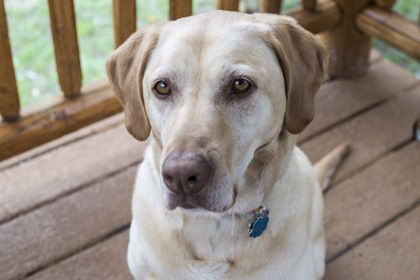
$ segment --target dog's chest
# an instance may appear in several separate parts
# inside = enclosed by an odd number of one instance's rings
[[[247,262],[252,256],[252,252],[259,251],[265,247],[266,243],[262,238],[255,239],[248,236],[248,222],[246,218],[233,220],[229,218],[214,223],[203,221],[196,221],[183,227],[182,232],[184,242],[183,247],[186,251],[186,255],[190,256],[190,260],[194,269],[201,269],[205,271],[211,270],[220,272],[224,275],[230,275],[238,269],[252,266],[254,265]]]
[[[209,262],[228,263],[230,258],[234,258],[233,252],[237,251],[235,247],[239,247],[240,240],[247,238],[246,231],[238,220],[227,218],[217,221],[201,220],[201,219],[189,221],[181,228],[181,233],[185,238],[185,248],[191,256],[198,261]]]

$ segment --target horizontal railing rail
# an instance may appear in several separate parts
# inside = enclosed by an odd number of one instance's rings
[[[387,11],[378,7],[369,7],[362,11],[356,18],[357,27],[366,34],[381,40],[391,46],[401,51],[418,60],[420,60],[420,30],[419,25],[414,22],[407,21],[405,18],[391,11]]]
[[[21,116],[19,98],[8,32],[7,20],[4,0],[0,0],[0,112],[3,121],[0,125],[0,161],[8,158],[117,113],[121,111],[121,106],[113,95],[106,81],[99,82],[94,85],[82,87],[82,75],[75,20],[75,12],[73,0],[48,0],[51,31],[53,39],[56,64],[59,82],[63,95],[60,100],[37,112]],[[362,75],[367,71],[371,37],[377,38],[418,60],[420,59],[420,26],[391,11],[394,0],[376,0],[375,4],[368,0],[332,0],[328,1],[302,0],[302,7],[288,13],[296,19],[305,28],[314,33],[323,33],[327,47],[331,50],[331,59],[329,71],[332,77],[354,77]],[[114,43],[116,48],[136,30],[136,0],[113,0]],[[192,0],[169,0],[169,19],[173,20],[190,15],[194,12]],[[282,0],[260,0],[260,12],[281,13]],[[239,7],[239,0],[218,0],[215,8],[237,11]]]

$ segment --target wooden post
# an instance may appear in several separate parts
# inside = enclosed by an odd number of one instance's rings
[[[301,0],[303,8],[307,10],[315,10],[317,5],[317,0]]]
[[[387,10],[391,10],[393,5],[395,4],[396,0],[376,0],[376,2],[377,6],[378,6],[383,9]]]
[[[217,0],[217,9],[221,10],[234,11],[238,11],[239,9],[239,0]]]
[[[184,17],[191,16],[192,14],[192,0],[170,0],[169,13],[169,19],[171,20],[175,20]]]
[[[73,0],[62,0],[58,1],[54,0],[48,0],[49,8],[51,28],[53,40],[58,76],[61,88],[66,97],[73,97],[79,95],[82,82],[82,77],[80,63],[76,28],[74,7]]]
[[[0,0],[0,113],[4,120],[9,121],[14,121],[19,118],[20,106],[17,87],[16,80],[12,58],[12,54],[9,40],[8,31],[7,20],[5,10],[4,1]]]
[[[333,0],[342,12],[342,21],[338,26],[325,34],[324,41],[330,52],[329,74],[333,77],[353,78],[364,75],[367,71],[369,62],[369,58],[371,43],[371,38],[357,29],[356,24],[356,15],[369,4],[370,0]]]
[[[270,13],[277,14],[281,13],[282,1],[283,0],[260,0],[260,12],[265,13]]]
[[[114,35],[114,40],[115,48],[121,45],[130,35],[136,31],[136,0],[113,0],[113,13]]]

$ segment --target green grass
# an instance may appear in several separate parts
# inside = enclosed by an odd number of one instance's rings
[[[9,34],[11,42],[14,62],[22,106],[24,107],[61,94],[54,59],[53,46],[50,31],[47,0],[5,0],[6,9],[8,18]],[[84,84],[97,80],[105,78],[104,64],[113,48],[112,7],[112,0],[74,0],[75,4],[78,36],[83,79]],[[139,28],[161,21],[166,21],[168,17],[168,0],[137,0],[137,15],[138,19],[137,26]],[[380,42],[374,41],[374,47],[380,50],[388,58],[420,76],[420,64]],[[420,0],[398,0],[394,9],[413,20],[417,20],[420,4]],[[194,0],[194,13],[212,9],[215,5],[216,0]],[[288,10],[299,6],[299,0],[285,0],[282,9]]]
[[[57,83],[57,75],[53,55],[53,49],[51,37],[49,33],[49,18],[46,16],[48,12],[46,3],[30,3],[31,1],[11,1],[6,1],[6,9],[8,17],[9,34],[12,46],[12,50],[21,102],[23,106],[33,103],[41,99],[47,98],[56,94],[59,90]]]

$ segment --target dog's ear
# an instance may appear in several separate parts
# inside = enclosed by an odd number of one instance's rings
[[[296,21],[291,17],[266,14],[254,14],[254,18],[256,22],[262,23],[269,27],[264,33],[265,38],[270,45],[274,49],[284,75],[287,99],[286,111],[284,121],[284,126],[291,134],[298,134],[314,119],[314,99],[315,95],[323,81],[325,72],[327,67],[328,55],[326,48],[321,44],[315,36],[298,25]]]
[[[152,51],[156,44],[158,37],[158,27],[151,27],[146,29],[140,30],[131,35],[124,43],[113,52],[107,62],[106,67],[108,77],[113,91],[122,105],[125,113],[125,124],[127,129],[132,136],[141,141],[148,139],[151,129],[145,108],[142,90],[142,81],[148,59]]]

